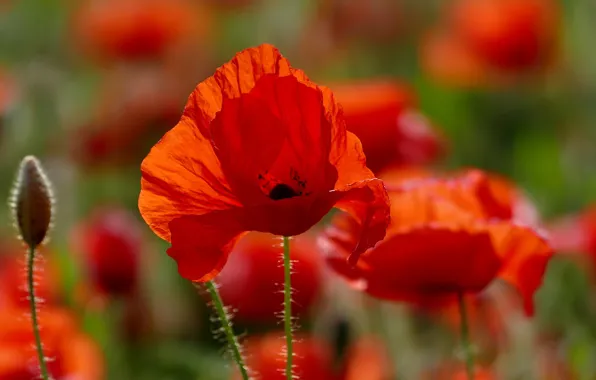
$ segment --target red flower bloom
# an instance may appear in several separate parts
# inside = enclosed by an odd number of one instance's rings
[[[170,49],[176,45],[185,42],[193,35],[204,36],[208,28],[209,21],[201,12],[197,12],[195,5],[185,0],[86,0],[75,15],[75,27],[82,46],[92,55],[108,59],[124,59],[129,60],[155,58],[161,57]]]
[[[46,356],[53,358],[48,363],[48,368],[53,378],[58,380],[74,378],[82,380],[99,380],[104,379],[103,360],[99,347],[80,331],[71,315],[63,310],[42,308],[39,313],[42,324],[41,335]],[[0,314],[0,376],[0,380],[28,380],[39,376],[32,329],[30,320],[24,317],[22,310],[12,309],[2,310]]]
[[[454,31],[469,49],[488,65],[500,70],[524,70],[542,67],[551,59],[556,43],[558,10],[554,1],[546,0],[458,0],[451,9],[452,27]]]
[[[392,364],[383,342],[375,338],[369,337],[364,337],[353,343],[348,349],[346,359],[342,371],[341,379],[346,380],[384,380],[392,378],[391,373]]]
[[[594,278],[596,278],[596,205],[591,205],[584,210],[578,213],[564,216],[552,221],[548,227],[554,248],[558,252],[583,264],[582,267],[590,269],[588,273]]]
[[[245,231],[258,231],[287,236],[299,235],[309,229],[335,206],[353,213],[364,225],[358,243],[352,255],[353,259],[383,238],[389,220],[388,199],[383,185],[365,165],[365,158],[358,138],[346,130],[341,109],[329,89],[315,85],[301,71],[291,68],[288,61],[270,44],[241,51],[234,59],[217,70],[215,75],[200,83],[190,97],[180,122],[157,143],[143,162],[139,208],[146,222],[158,236],[173,244],[167,253],[177,261],[180,275],[194,281],[207,281],[219,273],[236,241]]]
[[[461,364],[451,363],[447,363],[434,370],[429,372],[422,377],[422,380],[469,380],[466,369],[461,367]],[[494,380],[497,378],[493,371],[489,369],[480,367],[475,367],[473,380]]]
[[[7,308],[27,309],[29,306],[28,294],[26,288],[26,248],[17,246],[2,247],[1,251],[6,250],[6,255],[0,255],[0,309]],[[36,260],[34,268],[35,287],[36,297],[43,300],[45,305],[50,305],[57,304],[60,298],[59,274],[57,268],[51,260],[48,260],[48,253],[46,248],[42,246],[38,248],[41,259]]]
[[[0,70],[0,145],[2,144],[3,130],[3,119],[5,115],[12,107],[16,97],[16,85],[13,80],[7,74]]]
[[[576,214],[562,217],[552,222],[549,228],[552,238],[553,245],[558,251],[573,252],[582,252],[591,254],[596,257],[596,206],[590,206],[585,210]]]
[[[298,378],[302,379],[323,380],[331,380],[336,379],[332,367],[332,352],[325,342],[311,337],[297,335],[293,346],[294,352],[294,375]],[[285,347],[285,342],[282,336],[273,334],[250,340],[246,343],[247,359],[247,364],[251,371],[259,376],[258,378],[262,380],[282,380],[286,378],[284,373],[285,363],[282,359],[282,354]]]
[[[413,302],[419,304],[442,304],[453,301],[454,296],[459,293],[476,293],[482,290],[494,279],[498,277],[514,286],[523,298],[525,309],[528,314],[533,314],[533,295],[540,285],[548,261],[552,255],[552,250],[544,239],[530,228],[515,223],[507,218],[507,210],[493,196],[486,176],[479,171],[471,171],[466,175],[449,180],[422,179],[406,180],[391,188],[390,194],[392,215],[392,222],[388,230],[388,237],[381,243],[361,256],[356,267],[350,267],[346,262],[347,254],[354,245],[353,236],[358,236],[360,228],[358,223],[344,214],[338,216],[336,222],[327,230],[324,242],[329,253],[328,261],[337,272],[349,279],[352,283],[374,296],[384,299]]]
[[[375,173],[391,164],[398,165],[421,165],[429,163],[443,153],[444,149],[443,140],[424,117],[416,111],[416,100],[413,91],[405,85],[393,82],[379,81],[338,84],[332,87],[337,100],[343,107],[347,129],[352,132],[361,140],[367,160],[367,164]]]
[[[95,289],[102,293],[115,296],[119,296],[132,294],[136,289],[139,276],[139,263],[142,247],[142,241],[140,228],[136,219],[124,209],[114,208],[97,209],[82,226],[74,231],[73,236],[74,250],[82,254],[84,263]]]
[[[280,238],[269,234],[253,232],[240,239],[232,252],[229,261],[216,280],[219,285],[221,297],[226,305],[234,308],[234,319],[245,322],[258,322],[263,323],[276,322],[276,316],[283,301],[283,294],[280,289],[284,279],[283,266],[279,264],[283,249]],[[293,313],[300,315],[308,312],[318,296],[321,286],[322,263],[318,252],[318,248],[313,239],[305,235],[301,235],[291,240],[292,277],[293,299]]]
[[[155,140],[169,129],[172,124],[178,121],[180,112],[187,98],[188,86],[182,84],[179,77],[163,66],[153,67],[142,69],[114,71],[103,80],[97,101],[97,105],[90,120],[86,120],[84,125],[74,129],[74,135],[69,139],[75,162],[79,165],[90,167],[112,164],[136,163],[144,156]],[[62,140],[57,145],[61,148]]]
[[[422,67],[429,76],[435,81],[449,85],[468,87],[484,87],[494,82],[494,78],[492,78],[486,67],[479,60],[451,31],[443,30],[446,28],[437,28],[424,36],[420,44],[419,54]]]
[[[298,335],[294,345],[294,372],[297,378],[313,380],[384,380],[390,378],[390,362],[382,342],[372,338],[366,337],[356,341],[348,347],[347,355],[338,372],[333,367],[331,347],[325,341],[313,337]],[[286,379],[283,370],[285,365],[281,355],[286,344],[282,336],[276,335],[267,335],[261,338],[249,340],[247,346],[247,366],[262,380],[281,380]]]
[[[403,19],[405,15],[403,3],[392,0],[372,0],[364,2],[359,0],[319,0],[318,17],[324,20],[329,24],[329,28],[332,33],[332,37],[340,42],[353,39],[363,39],[375,41],[391,41],[404,32],[404,25],[406,24]]]

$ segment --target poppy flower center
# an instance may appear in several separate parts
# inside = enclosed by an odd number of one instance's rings
[[[273,200],[280,200],[295,197],[301,195],[289,186],[283,183],[281,183],[274,186],[271,190],[268,196]]]

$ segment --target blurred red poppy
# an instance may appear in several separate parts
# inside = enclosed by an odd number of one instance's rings
[[[355,286],[374,296],[384,299],[412,302],[423,305],[442,305],[452,302],[456,293],[473,294],[482,290],[497,277],[514,286],[523,299],[525,310],[529,315],[533,314],[533,295],[540,285],[548,261],[552,255],[552,250],[544,238],[532,229],[508,219],[508,210],[494,198],[486,175],[478,171],[471,171],[466,174],[452,179],[419,179],[407,180],[390,187],[392,221],[385,240],[362,255],[356,267],[352,267],[346,263],[346,259],[354,244],[354,236],[358,236],[359,227],[358,222],[341,213],[326,232],[322,242],[328,253],[328,263],[340,274],[345,277]]]
[[[451,85],[470,86],[496,86],[506,85],[521,78],[520,74],[540,73],[552,63],[557,48],[558,18],[558,8],[553,0],[459,0],[448,5],[446,18],[443,25],[427,35],[421,45],[420,55],[422,64],[426,71],[437,80]]]
[[[332,361],[332,353],[326,342],[307,336],[297,335],[294,340],[293,351],[294,349],[294,358],[293,360],[295,377],[302,379],[323,380],[330,380],[337,379],[334,373],[331,365]],[[285,346],[285,341],[281,335],[272,334],[257,338],[249,339],[245,345],[247,356],[247,364],[253,373],[258,374],[260,380],[282,380],[286,378],[284,373],[285,363],[282,359]]]
[[[596,206],[592,205],[584,210],[575,214],[564,216],[550,223],[549,231],[550,229],[553,244],[558,251],[573,252],[584,252],[596,255]]]
[[[575,214],[567,215],[551,221],[548,228],[553,245],[556,251],[573,258],[579,261],[586,262],[586,268],[590,268],[592,276],[596,276],[596,206],[591,205],[584,210]]]
[[[357,340],[349,347],[342,370],[341,379],[344,380],[388,380],[392,378],[391,373],[392,364],[383,342],[377,338],[365,336]]]
[[[352,132],[361,140],[367,161],[367,166],[376,173],[389,165],[424,165],[434,160],[444,153],[445,145],[442,137],[416,109],[416,98],[413,90],[404,84],[390,81],[374,81],[337,84],[331,86],[338,102],[343,106],[347,129]]]
[[[536,69],[544,66],[551,58],[556,45],[558,25],[558,9],[555,1],[547,0],[459,0],[452,5],[450,12],[452,29],[468,48],[474,54],[487,64],[499,70],[509,71]]]
[[[6,251],[6,255],[0,256],[0,309],[7,308],[21,308],[25,309],[29,307],[28,295],[26,287],[26,247],[15,246],[3,247],[1,251]],[[36,297],[43,301],[45,305],[53,305],[59,302],[60,294],[59,272],[54,262],[48,259],[48,249],[40,246],[39,251],[39,257],[36,261],[34,268],[35,287]]]
[[[231,253],[228,263],[216,279],[220,289],[221,296],[225,304],[234,310],[234,320],[251,323],[273,323],[279,320],[276,316],[283,302],[283,294],[281,286],[284,279],[283,267],[280,263],[283,251],[283,246],[279,237],[264,233],[252,232],[241,238]],[[309,235],[300,235],[291,240],[292,278],[292,293],[293,305],[292,312],[296,315],[302,315],[308,312],[315,301],[321,289],[322,264],[317,245]]]
[[[419,45],[419,53],[421,65],[425,72],[433,79],[437,82],[455,86],[476,87],[484,87],[492,83],[490,74],[486,68],[478,59],[453,33],[443,28],[438,28],[426,34]]]
[[[446,363],[434,371],[428,371],[428,374],[423,375],[422,380],[470,380],[465,368],[462,368],[461,364],[451,363]],[[476,367],[474,373],[473,380],[496,380],[497,376],[489,369],[480,367]]]
[[[388,380],[390,376],[390,364],[382,342],[370,337],[364,337],[354,342],[348,349],[346,358],[338,372],[334,370],[331,350],[327,342],[310,336],[297,335],[294,345],[294,373],[296,378],[314,380]],[[247,353],[247,364],[260,380],[282,380],[286,378],[283,371],[285,364],[281,356],[285,346],[283,336],[272,334],[263,337],[250,339],[246,345]]]
[[[404,15],[404,2],[393,0],[371,0],[367,1],[353,0],[319,0],[318,17],[328,23],[332,34],[333,38],[342,41],[348,39],[365,39],[375,41],[392,41],[402,33],[405,24],[403,19]]]
[[[80,226],[73,231],[73,250],[82,254],[83,262],[93,285],[96,290],[106,295],[117,296],[124,296],[133,294],[137,289],[140,267],[140,257],[142,249],[142,237],[139,223],[134,216],[124,209],[117,207],[105,207],[96,209]]]
[[[180,112],[187,98],[188,88],[180,82],[180,74],[174,75],[163,67],[153,67],[141,69],[113,71],[105,78],[99,91],[98,104],[90,120],[86,120],[85,124],[74,129],[73,135],[69,140],[74,161],[79,165],[89,168],[134,162],[138,162],[151,146],[154,141],[178,121]]]
[[[240,236],[247,231],[260,231],[282,236],[300,235],[314,225],[335,206],[354,214],[363,226],[358,244],[351,255],[353,261],[362,252],[383,238],[389,219],[388,198],[383,185],[365,165],[365,158],[358,138],[346,130],[341,109],[328,88],[318,86],[309,80],[302,71],[291,68],[288,61],[271,45],[263,45],[239,52],[233,60],[219,68],[214,75],[198,85],[190,97],[180,122],[157,143],[143,162],[139,208],[146,222],[157,235],[173,244],[167,253],[177,261],[180,275],[192,281],[208,281],[218,274],[226,262],[229,253]]]
[[[15,101],[16,95],[16,85],[11,77],[0,69],[0,144],[2,143],[3,137],[4,121],[4,117],[6,114],[12,107]]]
[[[42,324],[41,335],[46,356],[53,359],[48,362],[48,368],[53,378],[57,380],[75,379],[86,380],[100,380],[104,378],[103,359],[100,350],[92,340],[80,331],[73,318],[67,311],[59,309],[50,309],[45,307],[39,311],[40,320]],[[29,380],[39,375],[34,343],[34,339],[30,321],[22,310],[14,309],[1,309],[0,314],[0,375],[0,380]]]
[[[186,43],[194,37],[204,38],[209,29],[209,19],[205,14],[203,9],[198,9],[195,3],[185,0],[85,0],[75,14],[75,23],[76,35],[82,47],[90,55],[101,59],[114,60],[120,59],[125,60],[150,59],[162,57],[168,50],[180,44]]]

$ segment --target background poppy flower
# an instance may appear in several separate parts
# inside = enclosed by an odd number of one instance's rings
[[[228,263],[216,279],[222,299],[226,305],[234,310],[234,320],[246,323],[273,323],[278,321],[277,314],[284,300],[281,288],[284,278],[283,266],[279,263],[283,252],[283,246],[279,237],[264,233],[252,232],[241,238],[231,253]],[[308,312],[315,301],[321,289],[322,283],[322,263],[315,240],[307,235],[301,235],[291,239],[292,281],[292,295],[293,303],[292,314],[301,315]]]
[[[178,121],[190,88],[182,81],[181,76],[165,65],[156,65],[146,68],[125,68],[113,71],[104,77],[91,116],[85,118],[82,125],[75,126],[72,131],[71,148],[72,155],[78,165],[87,168],[117,164],[138,163],[154,143],[154,141]],[[187,81],[188,71],[183,79]]]
[[[318,17],[326,21],[333,36],[339,42],[355,39],[363,39],[376,42],[385,42],[395,40],[404,30],[404,2],[392,0],[372,0],[365,2],[357,0],[318,0]]]
[[[513,71],[533,69],[543,67],[551,58],[556,44],[557,24],[557,8],[555,2],[550,0],[459,0],[453,4],[450,10],[451,24],[454,31],[468,48],[485,63],[494,68],[505,71]]]
[[[96,208],[91,214],[80,226],[73,231],[73,250],[80,253],[86,270],[96,291],[111,296],[124,296],[131,295],[137,290],[140,268],[140,260],[142,249],[142,236],[139,224],[135,217],[123,208],[113,207]]]
[[[104,378],[103,367],[103,360],[99,348],[84,334],[79,330],[72,316],[66,310],[43,308],[39,313],[42,324],[41,335],[46,356],[53,358],[48,363],[48,369],[54,379],[59,380],[73,378],[84,380],[100,380]],[[30,320],[23,315],[24,311],[16,309],[2,309],[0,313],[0,366],[0,380],[27,380],[39,376],[34,347],[34,339]]]
[[[484,87],[492,83],[494,80],[482,62],[451,32],[445,28],[436,28],[422,37],[418,48],[419,59],[423,68],[428,76],[432,78],[438,82],[453,86],[472,87]]]
[[[308,336],[296,335],[293,347],[294,353],[294,376],[301,379],[308,379],[319,380],[328,379],[332,380],[336,378],[331,365],[332,361],[331,351],[324,341]],[[269,334],[262,337],[256,337],[248,340],[246,346],[247,356],[247,364],[251,371],[257,375],[259,379],[266,380],[282,380],[286,378],[284,373],[285,363],[282,359],[282,353],[285,348],[285,343],[282,336],[275,334]],[[239,379],[239,377],[234,377],[234,379]]]
[[[366,82],[340,83],[331,86],[337,100],[343,108],[347,129],[352,132],[361,140],[367,161],[367,166],[376,173],[390,165],[424,165],[436,159],[444,153],[445,147],[443,138],[430,124],[428,120],[417,110],[417,101],[413,89],[402,83],[379,80]]]
[[[359,224],[345,215],[339,215],[336,221],[327,231],[323,244],[328,251],[328,262],[340,274],[349,279],[352,284],[372,295],[384,299],[411,302],[417,304],[440,305],[453,301],[453,297],[459,293],[476,293],[482,290],[494,279],[499,277],[515,287],[523,299],[526,313],[533,314],[533,294],[540,285],[548,261],[552,255],[552,250],[544,238],[529,227],[522,226],[503,218],[503,210],[491,195],[485,175],[477,171],[471,171],[465,175],[452,179],[417,179],[405,181],[390,191],[392,221],[385,240],[362,255],[356,267],[346,265],[346,256],[353,244],[353,235],[358,236]]]
[[[295,376],[301,379],[320,380],[389,380],[389,363],[384,348],[383,343],[371,337],[362,337],[349,346],[345,360],[341,363],[341,367],[338,372],[333,368],[332,353],[330,347],[326,341],[315,337],[303,335],[297,335],[294,347],[295,358],[294,356]],[[285,364],[281,358],[280,354],[285,347],[283,338],[275,334],[269,334],[262,337],[249,339],[246,346],[249,367],[261,380],[281,380],[286,379],[283,370]]]
[[[25,309],[29,307],[28,295],[25,287],[26,281],[26,268],[25,264],[26,252],[25,248],[16,245],[3,248],[8,253],[4,256],[0,256],[0,309],[5,308],[21,308]],[[43,301],[45,305],[54,305],[60,302],[60,278],[58,269],[55,262],[47,258],[49,253],[45,247],[39,247],[40,256],[45,258],[36,260],[34,268],[35,288],[36,296]]]
[[[203,9],[197,9],[194,3],[184,0],[85,0],[75,14],[75,28],[82,47],[89,53],[99,58],[112,60],[119,59],[127,60],[146,59],[153,59],[163,57],[168,50],[181,43],[186,43],[193,35],[204,37],[208,29],[209,19],[202,13]]]
[[[244,232],[254,230],[282,236],[291,236],[303,233],[315,224],[335,206],[355,214],[364,227],[352,259],[383,238],[389,217],[386,192],[383,185],[365,165],[365,158],[358,138],[346,130],[341,110],[329,89],[313,84],[301,71],[291,68],[288,61],[271,45],[262,45],[239,52],[233,60],[219,68],[214,75],[198,85],[190,97],[180,122],[157,143],[143,162],[139,208],[145,221],[158,236],[173,244],[167,253],[177,261],[180,274],[189,280],[206,281],[214,277],[223,267],[234,244]]]

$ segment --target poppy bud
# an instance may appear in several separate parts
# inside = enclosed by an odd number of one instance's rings
[[[54,202],[50,183],[42,168],[38,159],[33,156],[26,156],[21,162],[17,175],[10,202],[16,226],[20,237],[29,247],[34,248],[40,245],[44,240],[51,226],[54,209]]]

